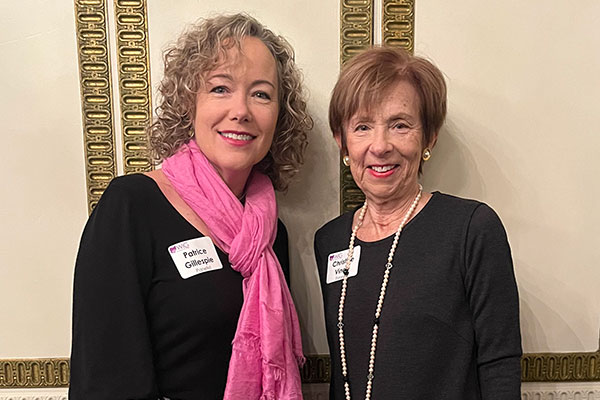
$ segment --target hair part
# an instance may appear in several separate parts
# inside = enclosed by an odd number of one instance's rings
[[[276,35],[248,14],[223,15],[201,20],[184,31],[175,43],[164,51],[164,76],[159,87],[159,98],[155,119],[148,129],[151,156],[155,162],[159,163],[173,154],[193,137],[197,92],[203,87],[206,74],[215,69],[227,57],[227,51],[235,46],[241,50],[241,43],[244,37],[255,37],[262,41],[274,57],[277,66],[279,113],[273,141],[268,153],[256,166],[262,172],[269,176],[276,190],[286,190],[292,177],[297,173],[304,160],[304,154],[307,144],[307,135],[313,126],[313,121],[308,112],[303,90],[302,77],[294,61],[294,51],[290,45],[282,36]]]
[[[359,112],[365,112],[369,113],[380,105],[391,89],[400,81],[405,81],[411,84],[418,93],[419,103],[419,115],[422,128],[424,147],[430,145],[441,128],[444,122],[447,110],[447,89],[442,72],[431,62],[423,58],[412,55],[405,50],[399,48],[383,47],[372,47],[352,58],[344,67],[333,90],[329,108],[329,124],[334,135],[341,135],[342,152],[346,154],[346,126],[350,119]]]

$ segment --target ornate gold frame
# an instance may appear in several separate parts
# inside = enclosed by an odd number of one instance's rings
[[[107,7],[106,0],[75,0],[75,14],[79,60],[80,82],[82,102],[83,129],[88,207],[88,211],[91,212],[108,184],[117,175],[117,167],[115,161],[115,144],[112,114],[111,70],[108,44],[107,25]]]
[[[414,50],[414,15],[415,0],[384,0],[383,6],[382,31],[382,41],[384,45],[404,48],[412,53]]]
[[[115,12],[119,84],[123,146],[123,169],[125,174],[149,171],[152,167],[152,162],[147,151],[146,127],[151,119],[151,97],[150,70],[148,41],[147,8],[145,0],[114,0]]]
[[[88,206],[91,211],[108,183],[116,175],[115,144],[112,121],[111,84],[106,22],[106,0],[75,0],[75,15],[77,27],[88,195]],[[131,112],[128,118],[122,117],[124,156],[124,169],[126,173],[148,170],[151,164],[145,156],[145,140],[141,128],[149,121],[151,109],[147,33],[146,0],[115,0],[115,11],[117,22],[119,81],[122,115]],[[551,382],[600,381],[600,351],[583,353],[532,353],[523,355],[522,362],[522,382]],[[43,359],[14,359],[0,360],[0,388],[59,388],[68,386],[69,362],[68,358],[47,358]],[[342,64],[359,51],[373,43],[373,0],[343,0],[341,4],[340,60]],[[414,46],[414,0],[384,0],[382,21],[383,43],[403,47],[412,51]],[[307,363],[300,373],[304,383],[329,383],[331,361],[328,355],[307,355]],[[341,210],[345,211],[361,203],[361,195],[348,171],[341,168]]]
[[[341,29],[340,36],[340,64],[342,65],[354,55],[373,44],[373,0],[341,0],[340,25]],[[355,207],[364,202],[364,195],[356,185],[348,168],[340,161],[340,207],[342,213]]]
[[[551,353],[525,354],[522,359],[522,382],[583,382],[600,381],[600,351],[585,353]],[[69,360],[65,358],[50,359],[28,359],[0,360],[0,388],[51,388],[68,387],[69,377]],[[307,362],[301,370],[302,383],[326,383],[330,381],[331,363],[329,355],[321,354],[307,356]]]
[[[54,388],[67,387],[69,382],[69,359],[63,358],[49,359],[26,359],[0,360],[0,389],[5,388]]]

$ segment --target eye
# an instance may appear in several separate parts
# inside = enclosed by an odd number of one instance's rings
[[[222,86],[217,86],[213,87],[210,91],[210,93],[223,94],[227,93],[228,90],[227,87],[220,85]]]
[[[363,131],[361,132],[368,131],[370,127],[364,124],[360,124],[355,127],[355,131]]]
[[[256,91],[254,94],[254,96],[260,99],[269,100],[271,100],[271,97],[267,92],[263,91]]]

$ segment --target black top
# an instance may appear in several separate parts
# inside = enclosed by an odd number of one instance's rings
[[[141,174],[116,178],[109,185],[89,219],[82,236],[75,270],[73,310],[73,331],[69,398],[74,400],[117,399],[156,399],[162,396],[172,399],[221,399],[224,393],[232,342],[243,300],[241,275],[230,267],[227,255],[217,248],[223,268],[182,279],[167,250],[168,246],[203,235],[180,215],[164,196],[153,179]],[[287,231],[279,221],[277,238],[273,247],[287,278],[288,266]]]
[[[427,205],[403,228],[395,255],[380,319],[374,371],[372,399],[451,399],[460,400],[479,399],[516,400],[520,398],[520,357],[522,353],[519,324],[519,304],[509,245],[503,226],[494,211],[483,203],[459,198],[435,192]],[[349,279],[344,313],[346,354],[352,398],[364,397],[374,316],[386,262],[394,235],[375,242],[354,241],[361,246],[358,274]],[[324,299],[327,334],[332,360],[331,399],[344,399],[344,393],[341,369],[337,320],[341,281],[326,284],[328,254],[348,249],[353,213],[349,212],[326,224],[315,234],[315,251]]]

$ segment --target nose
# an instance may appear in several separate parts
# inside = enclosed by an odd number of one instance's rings
[[[247,96],[241,93],[235,94],[237,95],[232,96],[231,101],[229,113],[231,120],[240,122],[245,121],[249,121],[251,115]]]
[[[382,126],[376,126],[374,134],[372,137],[372,141],[369,148],[372,153],[377,156],[382,156],[392,150],[392,145],[389,139],[389,136],[386,128]]]

